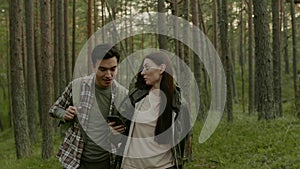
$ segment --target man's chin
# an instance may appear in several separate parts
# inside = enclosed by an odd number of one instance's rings
[[[102,88],[106,88],[111,86],[112,85],[112,81],[105,81],[96,85],[100,86]]]
[[[107,87],[112,85],[112,80],[110,81],[106,81],[105,80],[104,85]]]

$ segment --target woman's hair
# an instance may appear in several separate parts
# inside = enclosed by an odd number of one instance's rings
[[[157,136],[162,133],[166,131],[162,136],[156,137],[156,141],[159,143],[163,144],[170,143],[171,139],[171,130],[170,128],[172,124],[172,101],[174,94],[174,87],[175,89],[173,74],[173,66],[170,59],[167,54],[161,51],[157,52],[155,52],[148,55],[144,58],[140,67],[139,72],[137,76],[137,80],[135,84],[136,87],[140,89],[150,89],[152,86],[147,85],[141,74],[141,73],[143,69],[143,64],[145,59],[149,59],[158,65],[165,64],[166,66],[165,70],[162,74],[162,77],[160,85],[160,89],[165,95],[167,99],[167,100],[166,104],[162,98],[161,100],[161,107],[160,112],[164,108],[163,112],[162,112],[158,118],[156,127],[155,132],[155,136]]]

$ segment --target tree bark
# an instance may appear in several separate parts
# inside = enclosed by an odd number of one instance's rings
[[[298,81],[297,58],[297,45],[296,34],[297,36],[296,30],[295,9],[294,4],[294,0],[291,0],[290,8],[291,16],[292,30],[292,34],[293,56],[293,70],[294,88],[295,99],[296,115],[299,119],[300,117],[300,92],[298,88],[299,87]]]
[[[52,68],[53,60],[51,50],[51,16],[51,12],[50,1],[46,0],[40,0],[41,27],[41,54],[43,62],[42,75],[42,81],[43,91],[42,95],[43,99],[42,112],[43,112],[42,117],[42,159],[48,159],[53,155],[53,151],[52,120],[48,113],[47,113],[52,104],[52,88],[53,84],[52,75]]]
[[[213,17],[212,15],[213,19],[213,44],[216,49],[217,50],[218,50],[218,46],[217,39],[218,38],[217,33],[217,24],[218,26],[217,21],[217,1],[219,0],[213,0]]]
[[[245,78],[244,76],[245,72],[244,49],[243,36],[244,38],[244,28],[243,11],[243,1],[241,1],[240,22],[240,27],[239,44],[239,61],[241,68],[242,87],[242,106],[243,114],[245,111],[245,93]],[[234,74],[234,70],[232,73]],[[234,87],[234,82],[233,85]]]
[[[273,40],[272,44],[273,44],[273,70],[274,90],[274,110],[275,116],[282,116],[282,102],[281,77],[281,53],[280,34],[280,27],[279,8],[280,10],[279,1],[281,0],[272,0],[272,17],[273,27],[272,25],[273,31],[272,30],[273,37],[272,35]]]
[[[295,4],[300,3],[300,0],[286,0],[286,2],[288,2],[292,4]]]
[[[209,83],[208,77],[207,73],[204,68],[204,64],[202,63],[200,63],[200,70],[202,70],[203,74],[203,83],[204,89],[202,90],[203,102],[203,109],[204,111],[208,111],[208,107],[211,96],[210,96],[208,87]],[[199,25],[199,29],[201,29],[205,35],[207,35],[206,26],[205,28],[203,13],[201,8],[200,1],[198,1],[198,11]],[[214,67],[214,63],[212,61],[210,67]],[[203,46],[202,44],[201,49],[202,47],[201,51],[204,51]],[[204,39],[200,39],[203,41],[204,41]],[[212,78],[214,78],[213,76]],[[201,100],[201,97],[200,98]]]
[[[58,54],[59,72],[59,86],[60,88],[59,93],[61,93],[64,91],[66,84],[66,72],[65,61],[64,38],[64,22],[63,24],[64,15],[63,17],[64,11],[63,5],[64,7],[64,0],[58,0],[58,38]]]
[[[34,41],[34,18],[33,1],[31,0],[27,0],[25,1],[26,31],[26,36],[27,58],[27,111],[29,130],[30,137],[31,143],[36,143],[38,139],[37,123],[36,108],[36,94],[35,73],[35,62]]]
[[[248,110],[249,114],[252,114],[254,111],[254,83],[253,58],[253,17],[252,19],[253,11],[253,7],[252,0],[249,0],[247,4],[248,4],[248,70],[249,74],[248,81]]]
[[[290,68],[288,49],[288,35],[287,31],[288,33],[287,26],[287,16],[286,7],[286,3],[284,3],[283,6],[283,42],[284,54],[285,70],[285,74],[290,74],[290,70],[289,66]]]
[[[225,107],[227,115],[227,120],[229,121],[233,121],[233,116],[232,97],[232,81],[231,67],[232,65],[230,57],[228,54],[228,28],[227,9],[227,0],[222,0],[222,4],[219,3],[218,6],[220,6],[219,19],[220,34],[221,50],[221,56],[223,63],[224,67],[225,65],[226,77],[226,83],[227,87],[226,96],[226,103]]]
[[[35,6],[36,10],[35,17],[35,23],[34,40],[35,56],[35,60],[36,78],[37,89],[38,95],[37,93],[38,101],[38,105],[39,123],[41,126],[42,122],[42,116],[43,112],[42,107],[43,101],[42,94],[43,90],[42,83],[42,75],[41,70],[42,72],[42,65],[41,67],[42,61],[41,63],[40,40],[40,35],[39,22],[38,17],[39,19],[38,11],[39,7],[38,2],[40,0],[35,0]]]
[[[97,0],[94,0],[94,5],[93,3],[94,9],[94,32],[97,32],[99,24],[98,26],[98,9]],[[94,42],[96,47],[96,44],[98,44],[98,38],[100,37],[97,37],[97,34],[94,34],[95,38]]]
[[[0,116],[0,128],[2,132],[4,129],[3,121],[1,115]]]
[[[274,118],[274,111],[273,106],[274,102],[273,97],[273,84],[271,64],[271,54],[269,38],[270,38],[269,27],[267,8],[267,0],[253,0],[254,14],[254,21],[255,43],[255,93],[257,94],[256,101],[257,99],[257,104],[258,120],[266,119],[266,120]]]
[[[54,0],[54,24],[53,22],[54,28],[54,49],[54,64],[53,75],[54,93],[54,98],[58,98],[60,94],[60,85],[59,76],[60,69],[59,62],[60,58],[59,45],[62,45],[60,44],[59,43],[59,35],[60,37],[59,30],[59,12],[58,14],[60,0]]]
[[[6,16],[6,32],[7,40],[6,38],[7,42],[7,55],[8,57],[7,62],[8,68],[7,66],[7,71],[8,87],[8,98],[9,102],[8,109],[9,110],[8,115],[9,127],[12,127],[13,120],[12,119],[12,101],[11,96],[12,91],[11,87],[12,85],[11,80],[10,69],[11,71],[10,66],[10,51],[9,53],[10,49],[10,39],[9,24],[8,19],[9,21],[7,14]]]
[[[69,11],[68,13],[69,0],[64,0],[64,48],[65,62],[66,76],[66,80],[67,84],[71,81],[72,77],[71,68],[71,62],[69,52],[69,26],[68,28],[69,22]]]
[[[74,70],[76,61],[76,0],[73,0],[73,4],[72,8],[73,14],[72,18],[73,16],[72,25],[72,71]]]
[[[190,84],[187,82],[191,82],[191,78],[188,74],[184,74],[183,70],[181,73],[181,75],[180,80],[184,82],[182,88],[186,89],[184,94],[183,92],[183,96],[186,100],[188,104],[189,103],[191,102],[191,97],[190,93],[192,93],[191,91]],[[192,161],[192,142],[193,132],[191,131],[187,136],[186,149],[185,153],[189,162]],[[188,46],[181,42],[183,55],[182,56],[185,63],[188,67],[191,67],[190,50]],[[183,0],[183,6],[182,11],[183,9],[183,16],[181,17],[187,21],[189,21],[190,7],[189,8],[190,2],[190,0]],[[192,36],[188,35],[191,33],[188,28],[189,27],[183,27],[182,30],[183,28],[184,37],[183,35],[184,41],[188,42],[190,39],[187,38]],[[184,69],[183,68],[181,64],[180,67],[181,65],[180,71]],[[189,109],[191,108],[190,106]]]
[[[10,8],[9,12],[10,16],[10,60],[10,68],[12,88],[11,94],[12,104],[13,117],[14,127],[14,131],[16,150],[16,154],[18,159],[25,157],[28,157],[31,153],[31,148],[29,134],[28,124],[26,111],[25,96],[25,89],[22,56],[23,53],[22,48],[22,38],[23,18],[24,14],[23,7],[23,1],[11,0],[10,3]]]
[[[105,15],[104,17],[105,13],[104,15],[105,5],[105,0],[101,0],[101,26],[104,27],[105,23]],[[106,38],[105,33],[103,28],[102,31],[102,42],[104,42],[105,38]],[[130,9],[131,11],[131,8]]]
[[[158,12],[162,14],[158,16],[158,28],[159,32],[163,32],[165,33],[167,31],[165,26],[166,20],[166,18],[164,14],[166,12],[165,1],[166,0],[158,0]],[[167,42],[168,44],[167,36],[160,34],[159,33],[158,38],[159,48],[162,49],[168,50],[166,49],[168,49]]]
[[[87,41],[92,35],[92,0],[88,0],[88,7],[87,24]],[[92,42],[93,41],[89,40],[88,43],[87,58],[88,56],[87,62],[88,60],[88,70],[89,74],[92,73],[92,62],[91,58],[92,48]]]
[[[205,106],[202,98],[204,98],[203,95],[201,80],[201,64],[199,56],[196,54],[202,52],[201,49],[202,49],[199,44],[201,44],[201,40],[200,37],[197,36],[197,30],[193,30],[193,48],[199,51],[195,51],[198,53],[193,52],[194,60],[194,73],[198,88],[199,92],[200,101],[198,113],[198,118],[203,119],[204,117],[204,112]],[[197,28],[199,28],[199,17],[198,19],[199,13],[198,5],[199,1],[197,0],[193,0],[191,1],[192,15],[192,19],[193,25]],[[206,97],[208,97],[207,95]]]

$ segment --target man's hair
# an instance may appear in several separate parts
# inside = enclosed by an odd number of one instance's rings
[[[107,59],[115,57],[117,58],[117,62],[119,63],[120,58],[120,54],[118,48],[109,44],[100,44],[95,47],[92,52],[92,59],[93,65],[94,67],[97,62],[97,61],[103,59]]]

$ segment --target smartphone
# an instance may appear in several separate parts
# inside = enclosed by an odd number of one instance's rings
[[[117,115],[108,115],[107,118],[108,122],[115,122],[115,125],[113,126],[117,126],[121,125],[126,126],[123,120],[121,120],[121,118]]]

